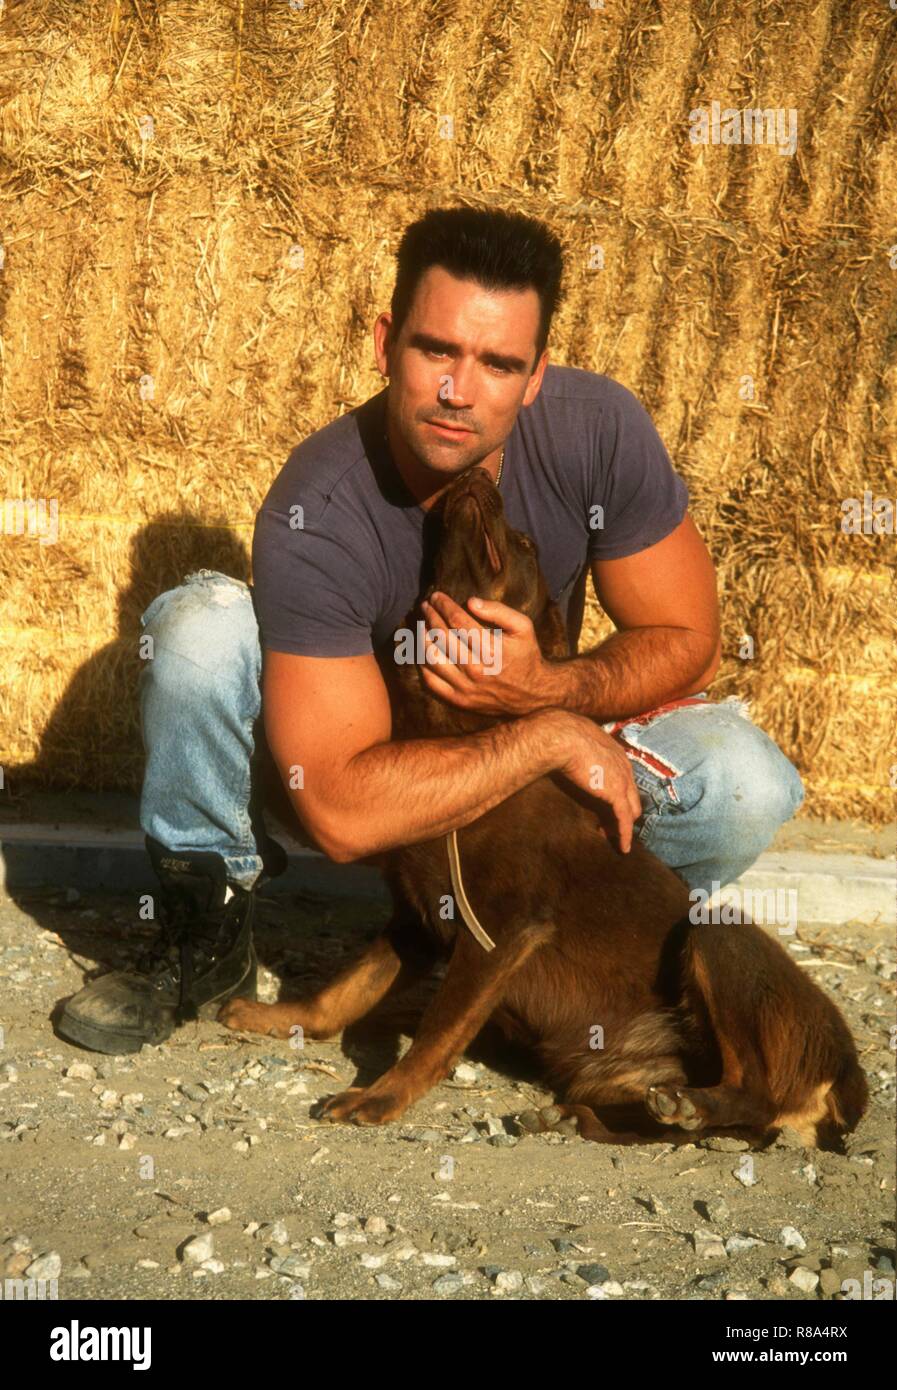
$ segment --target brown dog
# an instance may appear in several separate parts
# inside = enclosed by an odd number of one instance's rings
[[[445,902],[454,900],[446,836],[381,855],[396,908],[391,923],[356,963],[310,1001],[267,1005],[232,999],[218,1015],[228,1027],[287,1037],[296,1024],[311,1038],[332,1037],[430,968],[425,943],[450,954],[448,970],[405,1055],[370,1087],[351,1089],[328,1100],[321,1118],[371,1124],[393,1121],[443,1077],[488,1020],[510,1039],[529,1045],[562,1103],[522,1117],[529,1128],[577,1127],[583,1138],[616,1144],[671,1139],[682,1142],[723,1129],[758,1145],[787,1124],[811,1144],[832,1148],[860,1120],[867,1102],[867,1086],[848,1027],[838,1009],[771,936],[755,924],[699,925],[689,920],[691,901],[686,883],[637,841],[625,857],[613,849],[600,827],[596,803],[556,777],[544,777],[513,795],[457,834],[466,897],[496,948],[487,951],[461,919],[445,920]],[[471,593],[500,600],[529,615],[546,657],[568,655],[560,614],[548,597],[532,540],[507,527],[499,493],[483,468],[465,473],[444,495],[436,517],[441,529],[432,586],[464,602]],[[391,690],[394,738],[468,734],[496,721],[452,707],[429,693],[416,668],[386,660],[383,669]]]

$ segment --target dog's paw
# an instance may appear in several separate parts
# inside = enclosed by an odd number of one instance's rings
[[[579,1134],[579,1117],[573,1107],[558,1105],[549,1105],[537,1110],[528,1110],[518,1115],[517,1120],[524,1129],[535,1134],[552,1131],[569,1136]]]
[[[378,1093],[374,1088],[355,1087],[327,1099],[318,1108],[314,1118],[327,1122],[367,1125],[385,1124],[399,1117],[408,1105],[402,1098],[387,1090]]]
[[[652,1117],[662,1124],[676,1126],[685,1130],[695,1130],[704,1126],[705,1120],[686,1090],[659,1085],[648,1087],[645,1099],[645,1105]]]
[[[289,1036],[289,1028],[282,1030],[272,1006],[246,999],[232,998],[223,1004],[217,1015],[217,1020],[230,1029],[258,1033],[269,1036],[284,1037]]]

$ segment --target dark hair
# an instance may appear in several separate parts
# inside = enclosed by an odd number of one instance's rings
[[[433,208],[405,229],[397,253],[397,275],[390,306],[393,320],[392,334],[398,335],[410,309],[420,278],[430,266],[438,265],[460,279],[473,280],[487,290],[536,288],[540,301],[540,317],[534,368],[546,345],[553,315],[562,298],[563,252],[558,238],[544,223],[518,213],[462,207]]]

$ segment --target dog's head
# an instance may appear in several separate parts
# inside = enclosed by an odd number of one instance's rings
[[[434,581],[427,594],[440,589],[463,607],[472,595],[498,601],[527,615],[531,620],[544,655],[567,655],[568,648],[564,625],[556,605],[552,602],[539,563],[536,543],[528,536],[512,528],[506,520],[501,495],[485,469],[478,465],[461,475],[444,493],[437,504],[440,532],[433,573]]]

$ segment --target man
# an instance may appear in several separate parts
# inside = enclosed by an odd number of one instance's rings
[[[200,571],[157,598],[141,618],[155,645],[140,682],[147,761],[140,814],[147,846],[162,886],[163,934],[135,971],[106,974],[68,1002],[59,1025],[64,1035],[102,1051],[123,1052],[166,1037],[184,1017],[215,1014],[225,998],[253,989],[252,893],[261,873],[278,871],[277,851],[263,827],[256,774],[259,721],[295,814],[315,843],[342,863],[463,827],[525,784],[556,770],[595,799],[621,852],[628,852],[634,831],[694,889],[727,883],[748,867],[802,800],[801,778],[775,745],[731,702],[714,705],[703,694],[721,659],[713,563],[686,509],[688,494],[644,408],[620,383],[581,369],[549,366],[546,343],[561,291],[563,253],[545,225],[519,215],[459,208],[433,210],[405,231],[391,306],[374,324],[375,356],[389,387],[298,445],[273,483],[257,519],[253,550],[254,590],[217,572]],[[505,605],[473,595],[434,595],[425,612],[434,648],[423,675],[432,692],[461,707],[505,715],[503,722],[465,738],[392,742],[388,698],[375,653],[392,638],[425,586],[431,542],[428,513],[457,474],[479,463],[497,481],[510,524],[534,537],[552,596],[564,614],[575,653],[588,574],[617,631],[597,648],[562,661],[543,661],[527,618]],[[447,631],[501,629],[501,670],[444,656]]]

